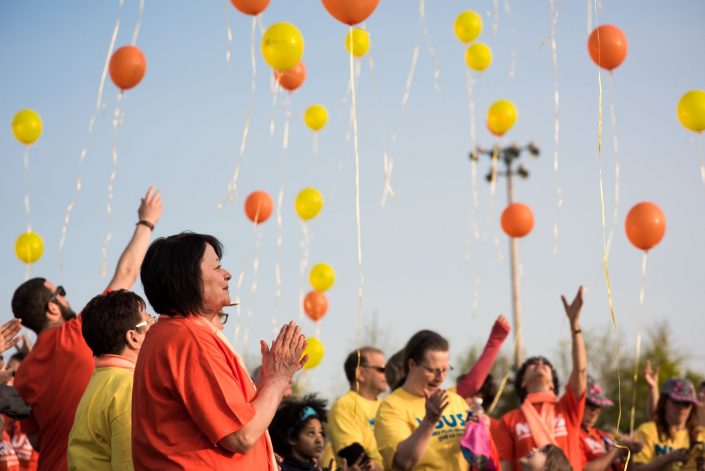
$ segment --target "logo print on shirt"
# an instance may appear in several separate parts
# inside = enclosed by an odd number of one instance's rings
[[[565,420],[562,415],[557,415],[554,420],[554,436],[557,437],[567,436],[568,434]],[[515,433],[518,440],[529,438],[531,437],[531,431],[527,422],[525,422],[515,424]]]

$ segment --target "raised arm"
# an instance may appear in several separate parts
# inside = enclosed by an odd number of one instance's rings
[[[448,398],[448,394],[445,390],[439,389],[426,398],[426,412],[424,417],[417,427],[407,439],[399,443],[393,458],[393,469],[410,470],[416,466],[422,459],[427,449],[434,430],[441,417],[443,410],[449,405]]]
[[[490,335],[480,356],[473,367],[469,372],[457,386],[457,391],[460,396],[464,398],[470,397],[476,394],[480,389],[491,369],[498,353],[511,328],[506,318],[501,314],[495,322],[492,328]]]
[[[306,345],[305,337],[300,333],[300,328],[292,321],[281,329],[270,349],[265,342],[261,341],[262,362],[261,377],[262,386],[252,404],[256,411],[254,417],[239,430],[224,437],[219,443],[224,448],[230,451],[242,454],[247,453],[267,430],[278,408],[287,387],[293,374],[302,368],[309,356],[301,357]]]
[[[573,301],[569,305],[564,295],[561,297],[570,326],[572,339],[572,356],[573,368],[569,380],[569,385],[577,397],[581,397],[585,393],[587,386],[587,358],[583,334],[580,325],[579,318],[583,303],[583,289],[581,285]]]
[[[153,229],[161,215],[163,207],[159,191],[150,186],[145,196],[141,201],[138,211],[138,220],[132,237],[120,257],[114,275],[107,288],[109,290],[130,289],[139,276],[142,263],[150,241]]]
[[[644,374],[644,378],[648,388],[648,397],[646,406],[647,408],[646,412],[648,421],[655,421],[656,417],[656,410],[660,395],[659,388],[659,368],[653,369],[650,360],[646,360]]]

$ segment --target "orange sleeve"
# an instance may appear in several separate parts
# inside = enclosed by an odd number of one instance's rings
[[[174,359],[174,363],[180,371],[175,372],[176,386],[186,409],[194,422],[214,445],[226,436],[238,430],[253,418],[256,412],[253,405],[246,400],[244,382],[249,380],[242,377],[236,365],[229,364],[226,355],[210,336],[200,336],[182,344],[180,359]]]
[[[497,452],[500,460],[504,460],[512,462],[514,459],[514,445],[509,423],[510,419],[506,414],[498,423],[496,426],[491,429],[493,439],[496,446]]]

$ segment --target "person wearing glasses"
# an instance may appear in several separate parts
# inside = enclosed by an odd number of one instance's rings
[[[68,301],[65,289],[44,278],[34,278],[25,282],[16,289],[12,299],[13,316],[22,320],[22,325],[35,332],[37,339],[34,347],[16,372],[15,386],[22,397],[32,407],[32,417],[22,421],[22,428],[27,434],[33,446],[40,453],[38,471],[53,471],[67,468],[67,449],[68,437],[74,422],[76,409],[90,379],[94,368],[93,354],[81,334],[82,315],[76,316]],[[161,216],[163,207],[159,191],[150,188],[141,200],[138,210],[138,221],[131,239],[120,257],[114,274],[105,292],[131,288],[136,280],[155,225]]]
[[[260,342],[262,361],[260,388],[256,388],[239,356],[216,324],[225,306],[232,305],[228,286],[232,275],[221,265],[223,246],[211,235],[185,232],[153,241],[147,251],[141,271],[141,279],[147,299],[160,317],[145,339],[135,367],[132,401],[132,457],[135,470],[203,470],[207,469],[276,470],[277,466],[267,430],[292,376],[308,359],[303,353],[307,341],[293,321],[284,326],[270,347],[265,341]]]
[[[68,470],[108,471],[116,469],[129,471],[133,469],[131,447],[131,405],[134,367],[146,333],[157,319],[148,315],[143,299],[132,291],[118,290],[94,297],[83,310],[82,332],[86,342],[94,354],[95,369],[76,411],[74,424],[69,436],[68,449]]]
[[[384,469],[415,470],[466,470],[468,466],[460,450],[460,439],[463,434],[469,407],[466,401],[456,393],[440,388],[452,369],[449,363],[449,346],[447,340],[437,333],[429,330],[418,331],[404,347],[403,376],[398,382],[399,386],[382,401],[375,422],[375,437],[383,459]]]
[[[587,359],[583,337],[579,319],[583,301],[583,291],[581,286],[573,301],[569,304],[564,295],[562,300],[571,331],[572,339],[572,370],[565,393],[558,400],[559,382],[556,371],[550,362],[544,357],[531,357],[524,362],[516,373],[514,385],[521,407],[508,412],[501,418],[498,426],[493,428],[493,437],[499,453],[501,470],[505,471],[522,469],[519,460],[535,449],[542,449],[547,445],[555,445],[564,452],[574,469],[583,470],[585,463],[580,441],[580,430],[586,397],[587,375]]]
[[[383,351],[367,346],[355,350],[349,354],[344,364],[344,370],[351,389],[336,400],[331,409],[328,419],[329,434],[334,454],[342,467],[343,459],[352,466],[364,452],[368,459],[362,461],[367,463],[363,469],[382,471],[382,458],[378,450],[374,434],[375,419],[381,402],[378,397],[388,389],[385,373],[386,360]],[[357,449],[357,456],[351,453]]]

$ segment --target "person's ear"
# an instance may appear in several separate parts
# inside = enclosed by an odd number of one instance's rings
[[[144,336],[140,336],[137,331],[129,329],[125,334],[126,343],[128,347],[134,350],[139,350]]]
[[[46,316],[48,320],[52,322],[60,320],[62,317],[61,311],[58,305],[55,302],[51,301],[47,303]]]

